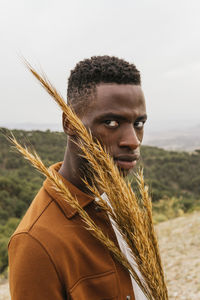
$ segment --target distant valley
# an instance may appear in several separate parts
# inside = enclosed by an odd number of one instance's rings
[[[164,129],[160,131],[147,130],[145,133],[143,144],[157,147],[162,148],[166,150],[185,151],[193,151],[199,149],[200,149],[200,124],[198,125],[193,127],[189,127],[184,129],[172,129],[168,130]]]

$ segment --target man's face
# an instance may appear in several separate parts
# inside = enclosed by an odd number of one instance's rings
[[[134,168],[140,155],[140,147],[143,137],[143,128],[147,117],[146,112],[145,101],[143,93],[139,85],[125,84],[99,84],[96,89],[97,95],[88,109],[81,118],[84,125],[91,130],[92,135],[100,140],[100,142],[104,145],[119,169],[124,175],[128,174],[130,170]]]

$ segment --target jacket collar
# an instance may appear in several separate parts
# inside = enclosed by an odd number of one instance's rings
[[[62,162],[60,162],[51,166],[50,168],[55,169],[53,170],[57,172],[57,174],[63,182],[67,187],[73,196],[77,198],[81,207],[83,208],[94,200],[94,197],[91,196],[83,192],[73,185],[58,173],[59,168],[60,169]],[[73,217],[77,212],[77,210],[73,208],[59,195],[58,194],[53,187],[51,182],[48,178],[44,181],[43,186],[44,188],[51,197],[55,200],[62,210],[67,218],[69,219]]]

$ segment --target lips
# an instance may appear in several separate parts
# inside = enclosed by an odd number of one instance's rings
[[[114,158],[114,160],[117,166],[121,169],[129,170],[133,168],[134,168],[137,163],[138,158],[139,160],[139,155],[119,155]]]

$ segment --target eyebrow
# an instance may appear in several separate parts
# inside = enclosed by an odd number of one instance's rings
[[[97,120],[108,118],[113,118],[113,119],[115,118],[120,120],[124,120],[128,119],[126,117],[119,114],[114,113],[110,112],[110,113],[103,114],[99,116],[98,116]],[[147,120],[147,114],[143,114],[145,115],[138,116],[136,120],[138,121],[143,120]]]
[[[147,120],[147,114],[145,114],[143,115],[138,117],[138,118],[136,119],[140,121],[141,120]]]

